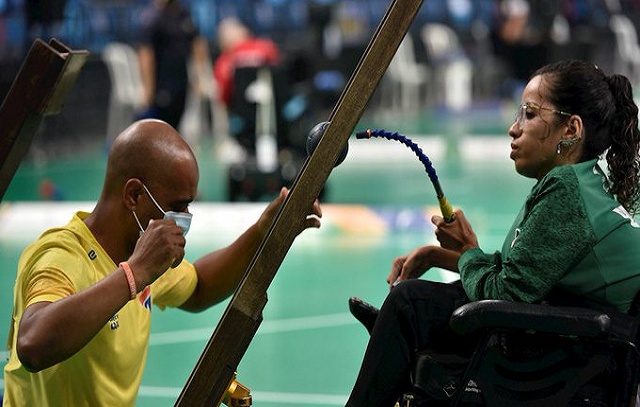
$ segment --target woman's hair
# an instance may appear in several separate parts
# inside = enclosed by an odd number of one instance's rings
[[[638,126],[638,108],[633,99],[631,84],[625,76],[616,74],[607,77],[597,66],[582,61],[570,60],[547,65],[536,71],[532,76],[542,75],[548,90],[546,98],[557,109],[581,116],[584,126],[584,143],[583,154],[579,161],[586,161],[597,157],[606,151],[609,172],[610,190],[630,214],[634,214],[639,210],[640,190],[640,161],[639,157],[640,133]]]

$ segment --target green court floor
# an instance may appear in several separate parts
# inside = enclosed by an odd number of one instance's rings
[[[422,244],[435,243],[429,218],[437,211],[434,193],[422,166],[412,153],[402,145],[384,140],[352,141],[348,159],[333,171],[328,181],[322,229],[307,231],[297,239],[285,259],[268,292],[269,300],[264,311],[264,320],[240,364],[238,380],[251,389],[255,405],[260,407],[293,406],[342,406],[355,379],[367,340],[366,331],[348,314],[347,299],[355,294],[379,306],[388,290],[385,281],[392,259]],[[504,234],[533,182],[516,175],[508,156],[507,117],[497,108],[489,115],[475,111],[468,120],[431,112],[423,115],[432,122],[429,126],[395,116],[379,116],[362,125],[402,132],[417,141],[434,163],[446,194],[454,206],[462,208],[473,225],[483,248],[490,252],[500,247]],[[20,251],[46,227],[65,222],[75,209],[90,209],[101,187],[105,156],[105,149],[97,148],[85,153],[37,164],[29,161],[20,168],[0,209],[0,339],[7,336],[11,312],[11,300],[15,268]],[[227,305],[223,303],[201,314],[187,314],[178,310],[153,310],[152,332],[147,364],[138,400],[138,406],[172,406]],[[210,144],[205,141],[196,148],[201,167],[201,200],[193,204],[194,219],[187,246],[187,256],[192,259],[229,242],[258,216],[265,203],[228,204],[224,202],[224,168]],[[43,179],[52,179],[66,200],[58,203],[38,201],[38,188]],[[423,278],[451,281],[456,276],[440,270],[431,270]]]

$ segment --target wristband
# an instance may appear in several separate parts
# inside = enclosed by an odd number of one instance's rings
[[[120,263],[119,266],[122,267],[125,272],[125,275],[129,286],[130,294],[130,299],[132,299],[136,298],[137,293],[137,289],[134,276],[131,268],[129,264],[125,261]]]

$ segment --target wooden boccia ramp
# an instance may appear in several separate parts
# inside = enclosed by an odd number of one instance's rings
[[[235,380],[237,367],[262,321],[262,312],[267,302],[267,290],[298,233],[303,227],[302,222],[327,179],[343,148],[362,115],[369,101],[422,4],[422,0],[393,0],[382,19],[355,70],[328,119],[330,123],[315,150],[306,160],[291,189],[290,193],[277,214],[265,238],[259,247],[240,284],[213,333],[181,393],[175,405],[179,407],[191,407],[219,405],[223,402],[228,405],[251,405],[250,391]]]
[[[85,50],[72,50],[54,38],[47,43],[38,38],[33,44],[0,108],[0,127],[3,131],[0,135],[0,201],[1,201],[17,169],[28,150],[33,138],[45,116],[59,113],[68,91],[74,83],[89,53]]]

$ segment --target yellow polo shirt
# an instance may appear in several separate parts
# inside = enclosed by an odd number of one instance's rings
[[[14,304],[12,332],[10,339],[10,359],[4,370],[5,383],[4,406],[72,407],[79,406],[134,406],[146,359],[150,327],[152,302],[161,308],[182,305],[194,291],[197,281],[197,277],[194,266],[184,260],[177,268],[169,270],[116,313],[111,319],[87,345],[69,359],[37,373],[30,373],[24,369],[15,352],[17,332],[24,310],[31,304],[42,301],[53,302],[86,289],[116,270],[117,266],[97,242],[83,221],[89,213],[78,212],[66,226],[48,230],[35,242],[25,249],[19,261],[17,278],[14,290]],[[70,332],[75,327],[69,325]]]

